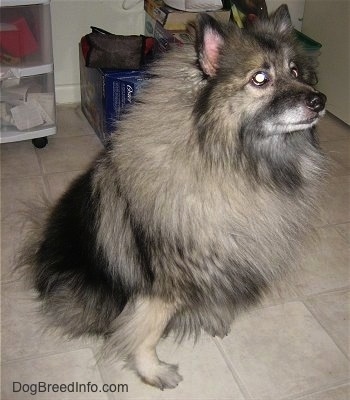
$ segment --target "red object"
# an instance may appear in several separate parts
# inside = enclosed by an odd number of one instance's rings
[[[14,57],[24,57],[28,55],[32,54],[38,51],[39,46],[24,17],[19,18],[9,23],[14,26],[14,30],[6,30],[0,31],[0,46],[1,50],[10,55]]]
[[[90,46],[86,37],[84,35],[81,39],[81,46],[84,59],[86,61],[88,53],[90,49]]]

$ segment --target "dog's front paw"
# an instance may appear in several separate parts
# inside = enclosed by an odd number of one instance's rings
[[[174,388],[183,380],[182,376],[178,372],[178,366],[176,365],[168,364],[163,362],[159,362],[159,363],[146,371],[138,371],[140,375],[142,380],[146,383],[151,385],[157,387],[162,390],[169,388]]]

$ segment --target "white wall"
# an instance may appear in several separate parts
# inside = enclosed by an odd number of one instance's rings
[[[65,103],[80,102],[79,69],[78,44],[82,36],[90,32],[90,25],[98,26],[114,33],[123,35],[144,33],[144,20],[143,1],[136,5],[129,10],[124,10],[122,7],[124,0],[51,0],[51,10],[53,37],[53,46],[55,70],[56,99],[58,103]],[[137,0],[126,0],[126,5],[131,6],[137,3]]]
[[[305,0],[266,0],[266,3],[268,10],[269,13],[273,11],[278,8],[281,4],[287,4],[289,9],[289,11],[293,24],[293,25],[296,29],[300,31],[302,27],[303,16],[304,10],[304,6]]]
[[[306,0],[303,27],[303,32],[316,40],[322,44],[321,53],[319,59],[319,81],[318,88],[328,96],[327,109],[332,113],[345,122],[350,125],[350,17],[350,0],[325,0],[321,1],[313,0]]]
[[[110,31],[116,34],[139,34],[144,32],[144,20],[143,1],[133,0],[51,0],[51,8],[53,39],[53,46],[55,70],[56,99],[58,103],[65,103],[80,102],[80,86],[78,44],[82,36],[90,32],[90,26],[94,25]],[[283,3],[288,3],[295,28],[300,29],[304,5],[304,0],[266,0],[269,13]],[[123,4],[131,9],[123,10]]]

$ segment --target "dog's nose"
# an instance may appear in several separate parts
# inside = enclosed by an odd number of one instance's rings
[[[318,112],[322,111],[325,107],[325,104],[327,99],[325,95],[319,92],[312,92],[307,96],[305,100],[306,104],[307,107],[313,111]]]

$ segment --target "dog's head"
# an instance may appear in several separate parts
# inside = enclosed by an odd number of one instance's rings
[[[283,5],[268,18],[258,20],[248,28],[240,29],[234,26],[226,28],[207,15],[201,15],[197,24],[197,36],[196,47],[199,67],[203,73],[204,84],[193,111],[200,142],[203,147],[229,148],[234,146],[236,151],[249,152],[250,158],[258,158],[269,152],[271,157],[275,157],[276,146],[271,150],[273,144],[279,143],[298,132],[304,133],[304,139],[313,140],[312,128],[325,112],[326,96],[314,89],[315,77],[314,62],[311,57],[302,50],[296,39],[287,6]]]
[[[312,58],[307,56],[300,48],[295,39],[294,33],[287,6],[281,6],[270,18],[256,21],[252,26],[242,30],[235,27],[227,29],[218,24],[214,19],[204,14],[200,16],[198,23],[198,30],[196,46],[199,64],[207,81],[207,86],[197,108],[199,114],[209,108],[213,109],[220,105],[235,115],[243,116],[247,119],[251,118],[258,119],[257,126],[258,130],[266,135],[298,131],[309,128],[315,124],[320,116],[324,114],[326,97],[311,86],[315,83],[315,73]]]

